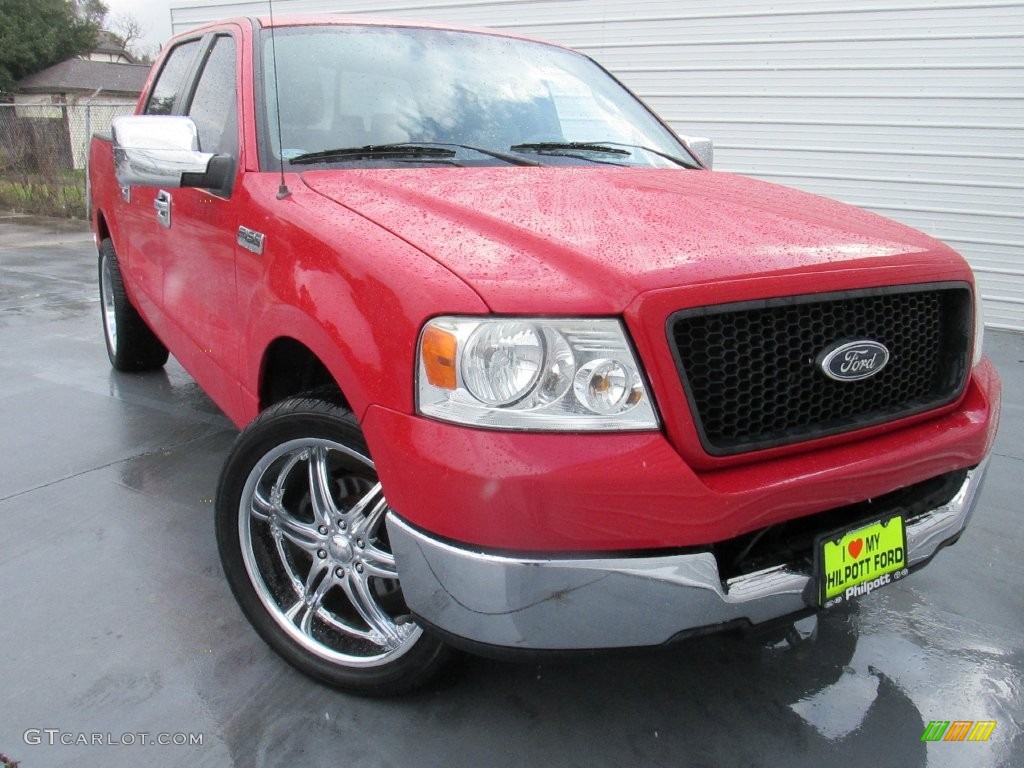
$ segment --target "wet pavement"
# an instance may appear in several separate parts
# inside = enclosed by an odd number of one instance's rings
[[[399,700],[366,700],[326,689],[293,671],[261,642],[242,617],[222,575],[214,543],[211,502],[219,468],[236,432],[173,359],[161,374],[117,375],[108,366],[101,336],[92,238],[83,225],[0,215],[0,525],[0,751],[27,768],[42,766],[360,766],[801,766],[1024,766],[1024,514],[1024,335],[990,331],[985,344],[1005,380],[1003,422],[987,484],[973,523],[958,545],[942,552],[926,570],[866,598],[852,610],[798,623],[795,645],[752,637],[706,637],[657,652],[522,664],[463,657],[439,683]],[[989,742],[923,742],[921,734],[931,720],[997,721]]]

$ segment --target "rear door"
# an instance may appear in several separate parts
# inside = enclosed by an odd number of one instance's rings
[[[133,301],[163,339],[163,325],[160,310],[162,304],[163,274],[168,256],[166,236],[167,231],[159,219],[155,204],[163,191],[153,187],[132,186],[121,188],[120,193],[125,200],[122,232],[126,235],[125,242],[117,244],[122,267],[127,273]],[[196,67],[201,49],[201,37],[178,43],[167,55],[148,95],[142,114],[157,115],[174,114],[175,107],[183,100]]]

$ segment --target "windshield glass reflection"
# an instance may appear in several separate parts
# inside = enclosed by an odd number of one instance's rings
[[[547,163],[588,163],[672,167],[693,161],[673,135],[640,103],[593,62],[582,55],[553,46],[492,35],[402,27],[314,26],[276,29],[278,100],[274,100],[274,38],[265,33],[263,42],[266,103],[264,159],[273,163],[327,150],[404,143],[440,143],[515,153]],[[620,148],[614,153],[583,147],[539,150],[528,145],[589,143]],[[358,164],[393,165],[411,162],[391,156],[360,158]],[[498,158],[475,152],[466,164],[503,164]],[[277,135],[277,101],[280,105],[281,144]],[[421,155],[412,160],[419,163],[432,161]]]

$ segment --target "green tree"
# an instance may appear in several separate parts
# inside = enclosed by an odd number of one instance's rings
[[[102,29],[108,10],[108,8],[102,0],[75,0],[71,3],[76,6],[79,17],[80,17]]]
[[[106,13],[106,6],[99,0],[88,0],[83,4],[85,13],[80,14],[74,0],[0,0],[0,94],[10,93],[18,80],[68,58],[87,52],[95,45],[97,33]]]

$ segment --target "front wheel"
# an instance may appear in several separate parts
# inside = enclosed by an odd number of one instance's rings
[[[265,411],[240,435],[222,471],[217,497],[216,524],[219,549],[226,576],[244,613],[263,639],[294,667],[330,685],[364,693],[380,695],[399,693],[422,684],[439,670],[448,656],[445,646],[416,623],[406,607],[384,522],[388,507],[358,424],[346,409],[322,399],[309,397],[287,400]]]

